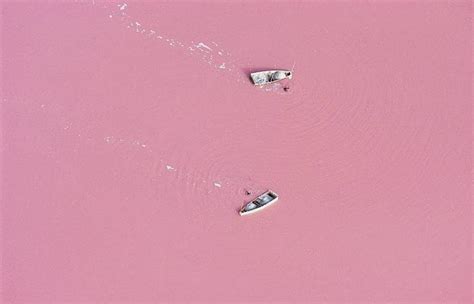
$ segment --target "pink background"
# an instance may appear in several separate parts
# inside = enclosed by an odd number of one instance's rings
[[[254,2],[105,3],[98,0],[85,2],[5,1],[1,4],[2,55],[1,142],[1,296],[4,302],[254,302],[470,302],[471,293],[471,3],[467,1],[316,2]],[[293,81],[260,89],[248,82],[247,72],[264,68],[293,68]],[[280,195],[280,202],[258,214],[240,218],[237,211],[248,199],[245,189],[255,194],[270,188]]]

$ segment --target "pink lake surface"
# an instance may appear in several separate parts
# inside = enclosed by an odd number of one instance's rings
[[[1,261],[1,297],[4,303],[113,302],[195,303],[406,302],[470,302],[472,296],[471,163],[471,5],[470,1],[300,2],[103,2],[98,0],[85,2],[33,1],[1,2]],[[290,82],[263,88],[254,87],[247,78],[250,71],[275,68],[294,69],[294,78]],[[244,203],[268,188],[280,194],[280,200],[272,207],[249,217],[240,217],[237,211]]]

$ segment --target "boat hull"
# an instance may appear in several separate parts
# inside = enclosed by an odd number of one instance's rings
[[[262,210],[268,207],[278,201],[278,195],[274,192],[270,190],[268,190],[250,202],[245,205],[240,211],[239,214],[242,216],[252,214]]]
[[[250,76],[254,84],[255,85],[259,86],[273,83],[286,79],[291,79],[292,77],[292,72],[287,70],[270,70],[268,71],[263,71],[251,73]]]

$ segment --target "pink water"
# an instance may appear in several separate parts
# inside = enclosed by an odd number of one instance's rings
[[[468,302],[472,297],[471,202],[471,5],[469,1],[441,2],[416,1],[367,3],[359,2],[255,2],[105,3],[97,0],[85,2],[2,2],[1,7],[2,48],[1,149],[2,159],[1,246],[1,298],[7,303],[93,302],[243,302],[247,303],[350,302]],[[260,89],[248,82],[247,73],[264,68],[294,68],[293,81]],[[281,195],[277,204],[252,216],[240,217],[237,211],[243,203],[268,188]]]

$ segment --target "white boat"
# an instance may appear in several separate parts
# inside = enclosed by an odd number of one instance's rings
[[[274,192],[270,190],[269,190],[262,194],[252,201],[246,204],[239,212],[241,216],[251,214],[264,209],[265,208],[271,205],[277,201],[278,199],[278,195]]]
[[[251,73],[250,75],[254,85],[262,85],[269,84],[286,79],[291,79],[292,77],[292,71],[286,70],[271,70],[267,71],[263,71]]]

